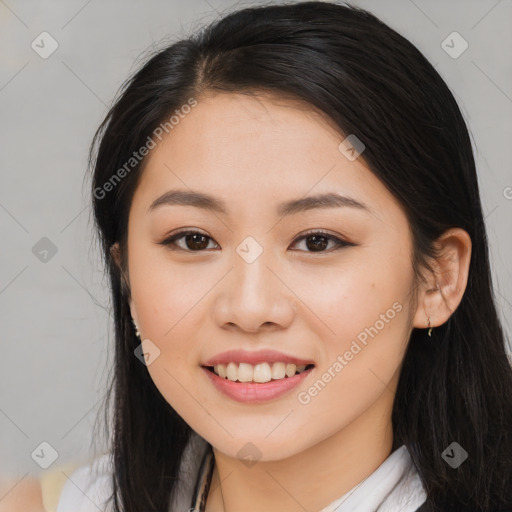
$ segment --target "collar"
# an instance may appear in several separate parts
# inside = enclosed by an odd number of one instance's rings
[[[389,455],[376,470],[349,491],[322,509],[320,512],[351,512],[363,510],[367,512],[412,512],[417,510],[426,500],[426,493],[406,446],[402,445]],[[214,467],[214,458],[212,449],[207,449],[204,454],[201,462],[191,505],[195,511],[204,512]]]

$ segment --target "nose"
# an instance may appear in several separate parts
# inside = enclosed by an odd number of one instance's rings
[[[232,269],[220,285],[217,292],[214,309],[215,320],[220,327],[231,329],[239,329],[246,332],[255,333],[261,330],[276,329],[282,329],[288,327],[292,321],[296,310],[295,304],[296,298],[286,282],[286,277],[275,261],[271,261],[265,251],[255,260],[249,263],[235,253]]]

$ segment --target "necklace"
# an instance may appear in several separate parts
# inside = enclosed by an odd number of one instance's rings
[[[211,484],[215,461],[212,450],[208,449],[205,454],[201,463],[201,464],[193,495],[191,506],[194,512],[205,512],[206,502]]]

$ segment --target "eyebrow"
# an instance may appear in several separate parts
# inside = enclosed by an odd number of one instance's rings
[[[335,193],[325,193],[286,201],[277,206],[276,214],[283,217],[315,209],[341,207],[348,207],[360,209],[369,213],[373,213],[367,205],[352,198]],[[148,209],[148,214],[161,206],[168,205],[174,205],[191,206],[209,211],[228,215],[228,210],[224,201],[211,195],[195,191],[183,190],[170,190],[165,193],[153,201]]]

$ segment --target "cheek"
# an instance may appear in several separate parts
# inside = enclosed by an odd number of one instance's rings
[[[194,315],[196,308],[212,286],[212,279],[207,277],[195,276],[187,268],[170,262],[157,251],[140,252],[140,257],[133,256],[133,265],[130,269],[130,278],[132,283],[133,295],[141,325],[144,329],[144,335],[165,344],[172,344],[173,339],[178,337],[178,332],[182,333],[193,327],[189,325],[190,320]]]
[[[332,412],[329,403],[337,403],[340,407],[336,409],[341,416],[349,415],[355,417],[385,391],[400,365],[406,349],[409,330],[409,305],[406,299],[412,283],[412,273],[407,273],[405,263],[402,267],[399,260],[398,265],[383,267],[377,262],[373,265],[362,262],[356,267],[339,274],[338,278],[323,282],[323,294],[314,292],[309,295],[308,304],[312,304],[315,314],[311,330],[321,335],[323,349],[317,384],[314,388],[306,391],[303,402],[316,402],[315,413],[327,418]]]
[[[322,436],[332,434],[348,425],[377,403],[382,415],[387,415],[386,406],[391,410],[395,392],[396,380],[406,347],[407,331],[406,309],[396,302],[394,307],[383,310],[383,317],[361,324],[348,317],[346,322],[339,321],[335,326],[339,336],[328,341],[324,340],[324,359],[315,377],[297,398],[303,411],[304,418],[315,418],[315,426],[312,430],[318,429],[318,425],[324,425],[317,434]]]
[[[364,343],[365,329],[375,325],[378,331],[386,332],[392,330],[392,324],[396,324],[395,318],[404,317],[404,312],[400,316],[398,310],[405,309],[404,299],[411,287],[411,277],[406,270],[407,261],[396,265],[383,265],[382,261],[369,257],[365,263],[362,256],[339,268],[321,269],[315,273],[310,271],[306,274],[296,274],[294,282],[294,290],[314,315],[302,309],[316,326],[311,326],[313,330],[322,334],[322,339],[327,340],[338,348],[343,348],[348,339],[360,338]]]

